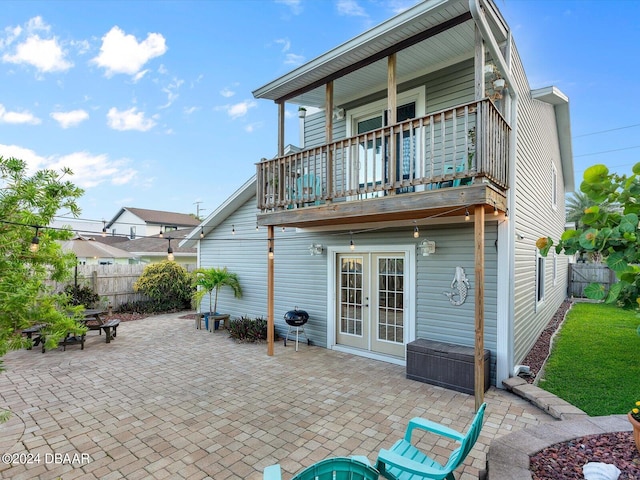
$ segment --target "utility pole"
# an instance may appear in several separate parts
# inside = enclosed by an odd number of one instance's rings
[[[194,202],[194,204],[195,206],[196,204],[196,216],[199,221],[200,219],[200,212],[202,211],[206,211],[206,209],[200,207],[200,204],[204,202],[201,201]]]

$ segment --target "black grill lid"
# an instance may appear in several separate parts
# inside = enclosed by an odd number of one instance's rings
[[[295,325],[296,324],[300,325],[306,323],[310,317],[306,311],[297,309],[295,306],[295,309],[287,312],[284,314],[284,318],[287,323],[291,325]]]

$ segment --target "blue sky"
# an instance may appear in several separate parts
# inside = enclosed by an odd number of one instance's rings
[[[416,3],[402,0],[359,0],[77,1],[4,1],[0,21],[0,155],[22,158],[33,168],[71,168],[75,174],[72,181],[87,190],[81,199],[82,219],[109,220],[124,206],[193,213],[199,201],[202,216],[208,215],[255,172],[255,161],[276,154],[276,108],[272,102],[253,99],[251,91]],[[640,1],[497,0],[497,5],[511,28],[532,88],[556,85],[570,98],[576,185],[587,166],[602,162],[623,173],[640,160],[639,79]],[[297,143],[297,113],[290,105],[287,143]]]

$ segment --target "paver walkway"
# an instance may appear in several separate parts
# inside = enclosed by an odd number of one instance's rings
[[[414,416],[422,416],[464,431],[473,417],[474,397],[407,379],[403,367],[302,344],[298,352],[277,342],[273,358],[266,355],[266,345],[236,344],[223,332],[212,333],[194,328],[194,322],[176,314],[158,316],[120,324],[117,338],[107,345],[102,336],[90,331],[84,350],[74,347],[41,353],[39,349],[11,352],[4,358],[7,371],[0,374],[0,407],[12,410],[14,416],[0,428],[0,454],[15,453],[16,464],[0,463],[0,478],[23,479],[206,479],[261,479],[264,466],[280,462],[285,480],[309,464],[334,455],[364,454],[374,463],[379,448],[388,447],[403,434],[408,420]],[[456,478],[463,480],[476,479],[486,464],[486,453],[492,439],[529,426],[558,421],[512,393],[492,388],[485,394],[488,407],[480,438]],[[424,448],[437,455],[448,455],[447,444],[429,437],[422,440]]]

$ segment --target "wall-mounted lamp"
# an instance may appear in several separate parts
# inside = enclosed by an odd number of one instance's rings
[[[418,246],[419,253],[423,256],[428,256],[435,253],[435,250],[436,246],[435,241],[431,241],[424,239]]]
[[[171,246],[171,242],[172,238],[170,237],[167,238],[169,245],[168,243],[168,248],[167,253],[168,253],[167,257],[168,261],[174,261],[175,257],[174,258],[173,250]]]
[[[34,237],[33,236],[29,249],[33,254],[39,250],[39,239],[38,232],[40,227],[39,226],[35,226],[36,231]]]
[[[315,256],[324,254],[323,253],[323,246],[320,244],[310,244],[309,249],[310,255]]]

